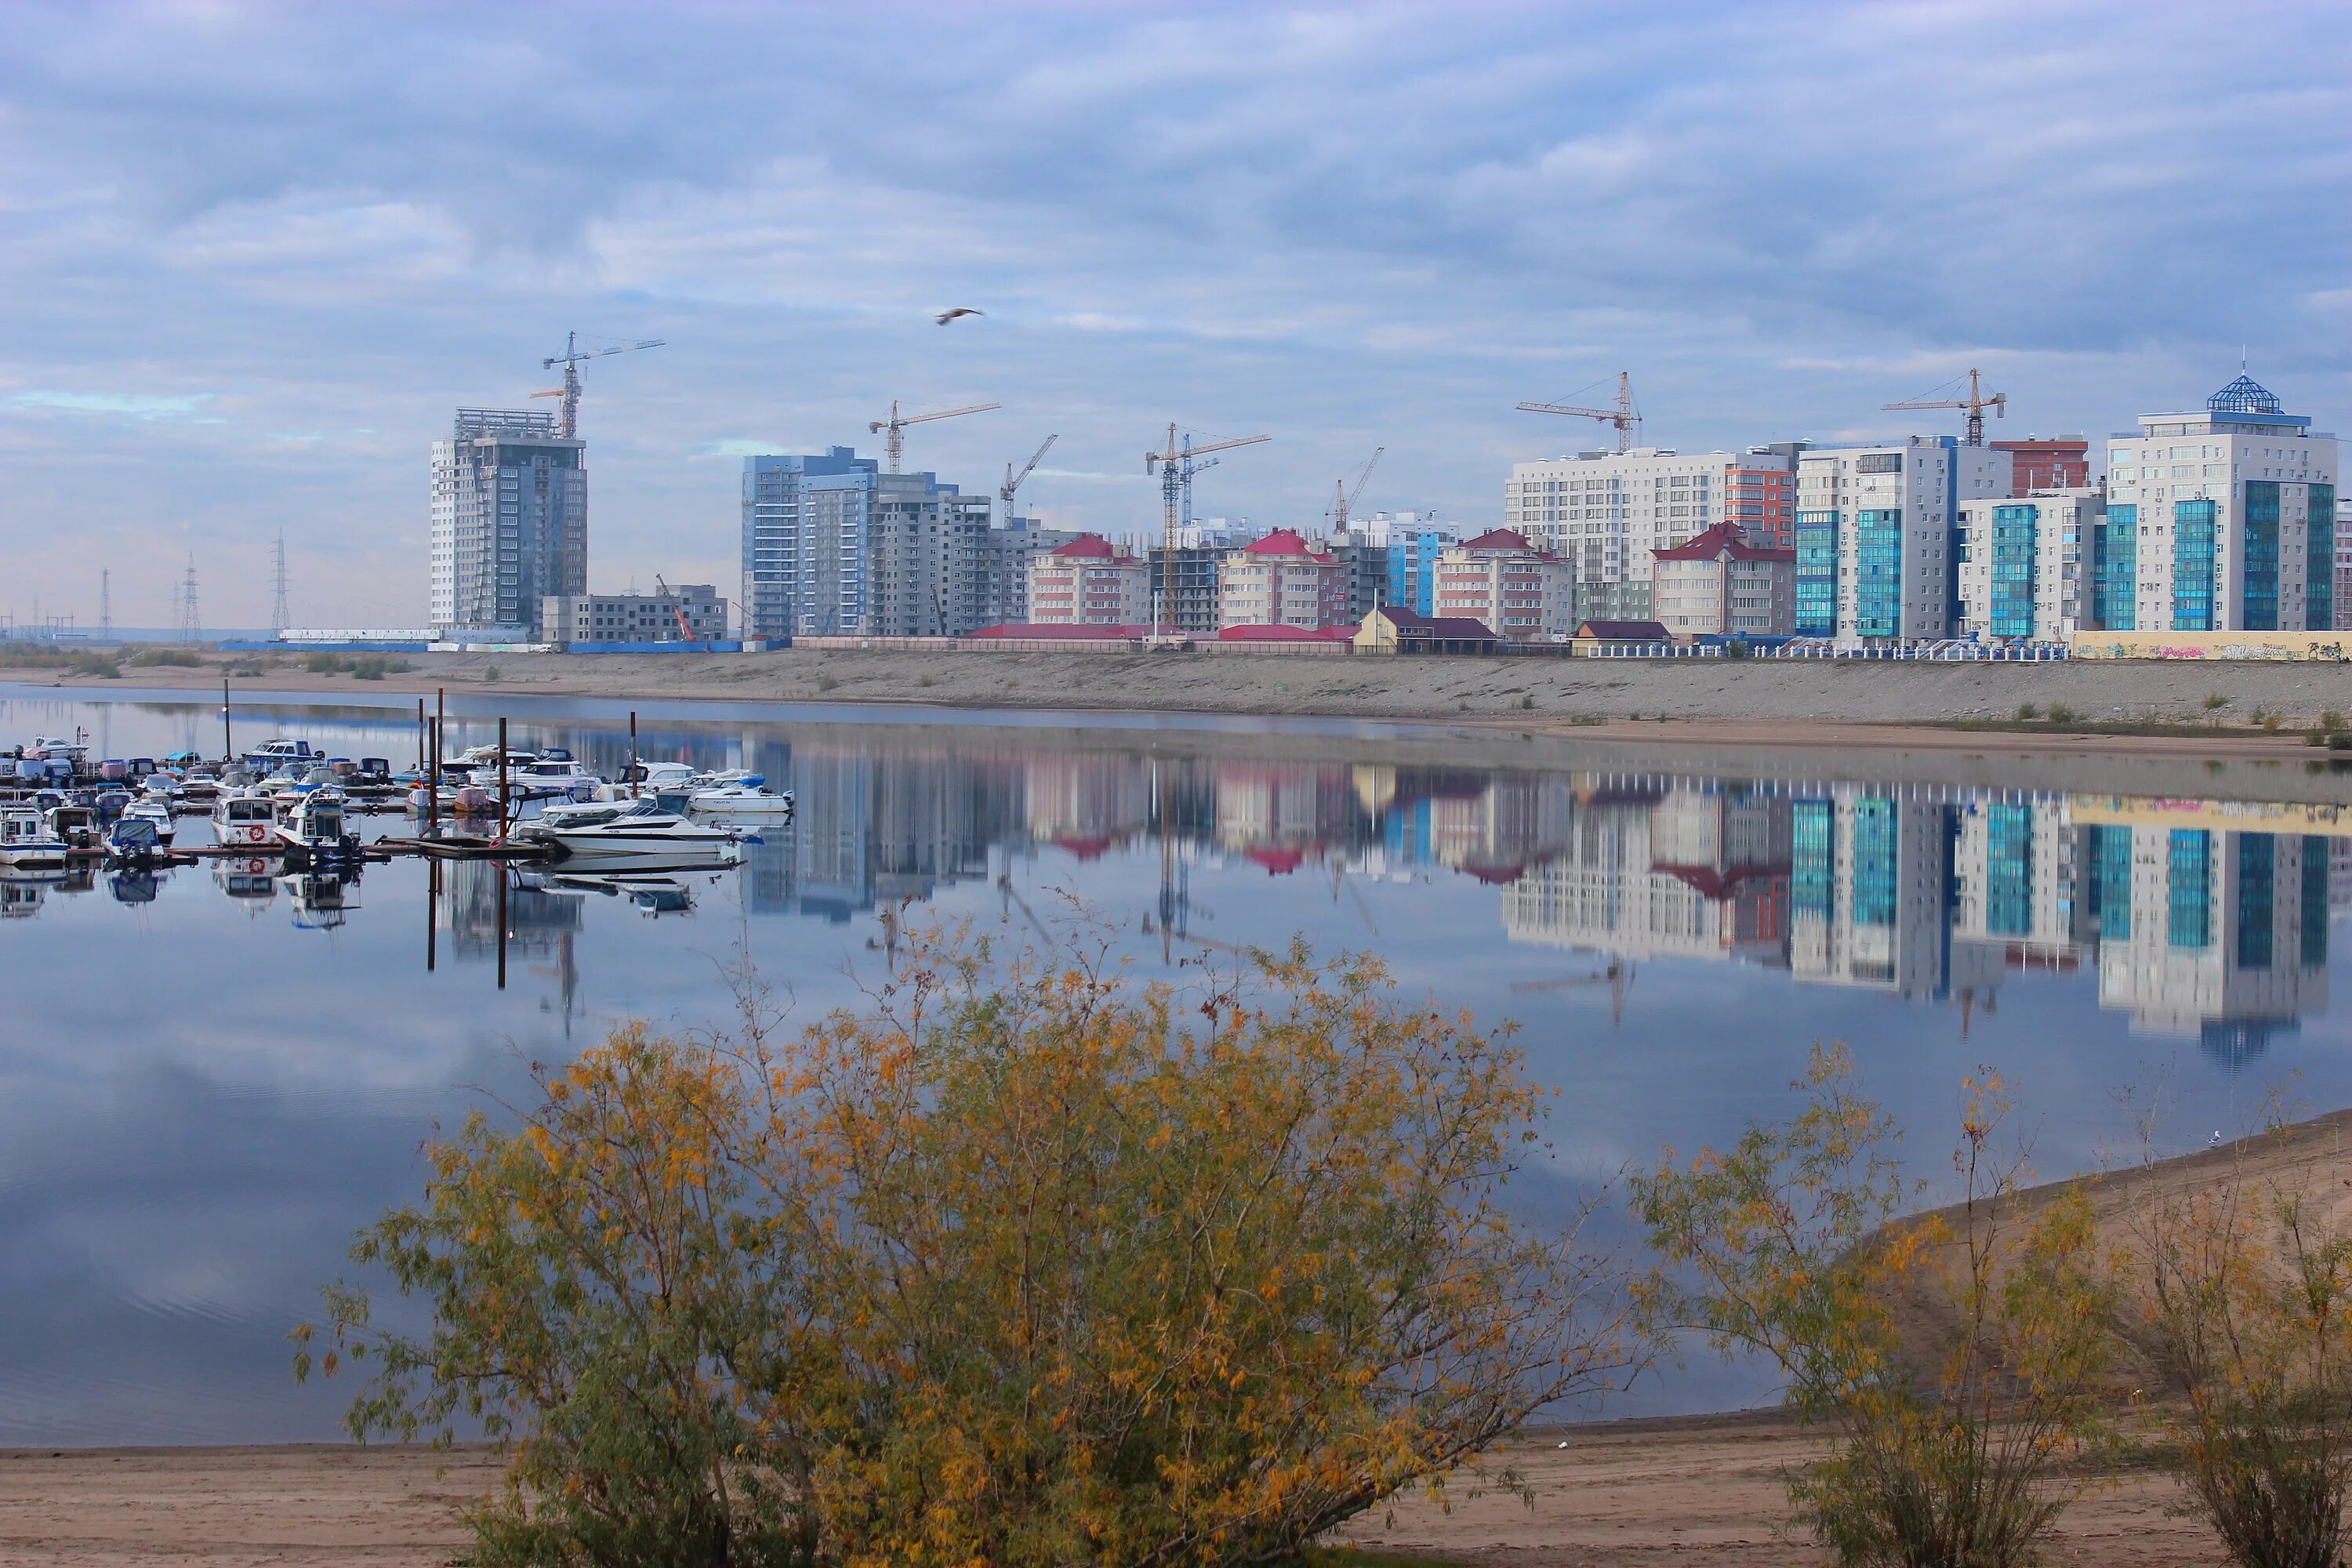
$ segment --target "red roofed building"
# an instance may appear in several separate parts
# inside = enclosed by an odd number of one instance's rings
[[[1347,565],[1293,530],[1277,530],[1225,557],[1218,574],[1220,627],[1276,626],[1317,629],[1349,623],[1349,576]]]
[[[1479,621],[1506,642],[1558,641],[1573,629],[1575,574],[1571,564],[1536,546],[1516,530],[1497,529],[1449,547],[1439,553],[1433,568],[1433,607],[1435,618]]]
[[[1028,595],[1029,621],[1039,626],[1124,626],[1150,619],[1150,568],[1147,562],[1116,550],[1100,535],[1082,533],[1076,539],[1030,560]]]
[[[1654,551],[1654,599],[1655,617],[1675,637],[1789,635],[1794,628],[1795,551],[1749,543],[1737,521],[1717,523],[1681,545]]]

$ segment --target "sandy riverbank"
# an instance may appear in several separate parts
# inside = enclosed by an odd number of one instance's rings
[[[2018,750],[2263,752],[2301,751],[2300,735],[2264,733],[2257,716],[2276,713],[2285,731],[2319,724],[2326,713],[2352,713],[2352,667],[2273,664],[2194,668],[2158,663],[1949,664],[1866,662],[1314,658],[1116,654],[953,654],[793,649],[757,655],[416,655],[382,683],[305,671],[294,657],[268,658],[243,681],[278,690],[381,692],[446,685],[476,694],[1147,711],[1471,722],[1606,739],[1682,731],[1707,743],[1836,745],[1901,743]],[[30,668],[0,670],[0,679],[71,687],[210,688],[235,660],[214,653],[202,667],[125,667],[121,681]],[[2196,725],[2192,735],[2087,735],[2063,725],[2021,731],[1934,731],[1933,726],[2009,721],[2023,707],[2070,710],[2076,722]]]
[[[279,1447],[0,1451],[0,1565],[37,1563],[79,1568],[239,1568],[289,1562],[407,1565],[446,1564],[464,1540],[457,1510],[494,1486],[499,1463],[488,1450],[292,1446]],[[1532,1508],[1503,1491],[1478,1496],[1458,1479],[1444,1509],[1417,1495],[1360,1518],[1346,1534],[1364,1545],[1431,1559],[1528,1568],[1633,1568],[1694,1561],[1751,1565],[1817,1564],[1819,1551],[1786,1534],[1781,1470],[1806,1458],[1811,1439],[1776,1413],[1619,1423],[1531,1432],[1494,1454],[1495,1466],[1517,1468],[1535,1495]],[[2174,1514],[2179,1489],[2161,1474],[2132,1468],[2109,1474],[2065,1515],[2051,1557],[2080,1568],[2200,1568],[2227,1561],[2200,1524]],[[2103,1223],[2113,1224],[2137,1194],[2210,1181],[2233,1163],[2249,1177],[2288,1177],[2315,1190],[2344,1192],[2352,1174],[2352,1110],[2305,1121],[2283,1138],[2188,1156],[2101,1180],[2093,1199]],[[2029,1205],[2047,1200],[2048,1187],[2023,1196]]]

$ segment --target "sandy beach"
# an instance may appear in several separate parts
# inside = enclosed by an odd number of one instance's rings
[[[414,655],[381,681],[308,672],[292,655],[247,659],[209,652],[201,667],[125,665],[118,680],[27,666],[0,670],[0,679],[63,687],[215,688],[231,667],[240,685],[273,690],[373,693],[448,687],[473,694],[1168,712],[1433,721],[1602,739],[1682,733],[1708,743],[1839,746],[1885,743],[2074,752],[2093,748],[2153,752],[2307,753],[2298,731],[2352,711],[2352,666],[2273,663],[2201,667],[2154,663],[1940,664],[1916,662],[1320,658],[1231,655],[1001,654],[789,649],[754,655]],[[2080,729],[2105,724],[2187,728],[2190,733],[2116,736]],[[1948,726],[2012,722],[2027,705],[2042,719],[2029,727],[1990,732]],[[2276,715],[2279,733],[2264,731],[2263,716]],[[2053,706],[2071,718],[2048,722]]]

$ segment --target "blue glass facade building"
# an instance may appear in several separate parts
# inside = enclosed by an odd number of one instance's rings
[[[2215,629],[2217,547],[2215,503],[2210,500],[2175,501],[2173,510],[2172,631],[2208,631]]]

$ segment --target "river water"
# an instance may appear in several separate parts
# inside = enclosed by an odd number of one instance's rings
[[[1951,1134],[1958,1079],[1990,1064],[2016,1082],[2037,1173],[2057,1177],[2129,1154],[2124,1091],[2164,1096],[2172,1148],[2242,1129],[2277,1089],[2315,1111],[2352,1103],[2336,925],[2352,901],[2352,778],[2312,767],[1780,752],[1719,756],[1353,723],[675,704],[638,713],[642,755],[761,770],[800,804],[736,868],[646,890],[522,869],[507,876],[504,944],[495,867],[387,864],[341,883],[284,879],[237,861],[72,883],[0,877],[0,1446],[273,1441],[332,1437],[348,1387],[292,1384],[285,1333],[311,1311],[356,1228],[421,1191],[420,1142],[630,1016],[686,1027],[724,1025],[731,1004],[720,973],[746,957],[810,1018],[886,973],[896,923],[936,912],[1023,929],[1072,898],[1097,912],[1146,975],[1190,980],[1238,947],[1289,940],[1381,952],[1406,989],[1518,1024],[1532,1073],[1554,1090],[1550,1161],[1517,1201],[1560,1207],[1630,1163],[1736,1136],[1746,1119],[1780,1114],[1815,1041],[1850,1042],[1869,1090],[1905,1120],[1929,1171]],[[87,730],[102,756],[221,749],[219,701],[190,695],[0,689],[0,738]],[[414,697],[237,699],[236,743],[285,735],[406,766],[417,751]],[[476,699],[453,706],[452,745],[491,740],[503,710],[521,746],[562,744],[607,773],[628,756],[628,704]],[[1620,1412],[1721,1407],[1763,1394],[1751,1373],[1699,1365],[1646,1384]]]

